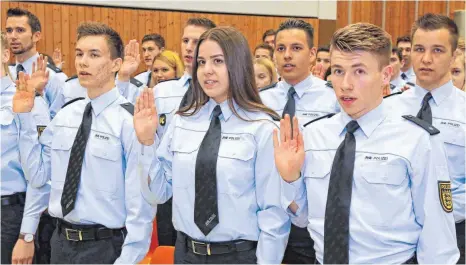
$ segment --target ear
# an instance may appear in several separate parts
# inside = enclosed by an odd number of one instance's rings
[[[391,77],[393,74],[393,69],[391,65],[390,64],[386,66],[382,69],[382,78],[383,86],[384,86],[388,85],[391,79]]]
[[[312,47],[310,50],[310,61],[311,63],[315,61],[316,59],[317,50],[316,47]]]
[[[41,38],[41,32],[39,31],[34,33],[33,32],[32,40],[33,38],[33,43],[36,44]]]
[[[5,49],[4,51],[3,49],[2,57],[1,59],[3,64],[8,64],[10,57],[10,51],[9,49]]]
[[[117,58],[112,61],[112,66],[111,71],[114,73],[118,72],[120,69],[123,62],[122,58]]]

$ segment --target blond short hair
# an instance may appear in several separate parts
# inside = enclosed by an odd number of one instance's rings
[[[174,77],[178,78],[182,77],[184,73],[184,67],[183,63],[177,53],[174,52],[169,50],[164,50],[155,57],[152,64],[153,65],[157,59],[164,62],[174,69],[176,76]]]
[[[271,78],[271,82],[274,83],[278,81],[277,74],[276,72],[274,63],[270,60],[266,58],[258,58],[254,60],[254,64],[256,64],[264,66],[269,74],[269,75]]]
[[[357,23],[355,24],[351,24],[336,31],[333,35],[330,44],[330,51],[336,49],[343,52],[347,52],[364,51],[369,52],[379,57],[380,61],[379,68],[381,69],[389,64],[389,60],[391,55],[391,35],[379,27],[369,23]]]
[[[462,55],[464,55],[466,53],[465,40],[465,39],[461,37],[461,38],[458,39],[458,43],[456,52],[457,54],[457,56]]]

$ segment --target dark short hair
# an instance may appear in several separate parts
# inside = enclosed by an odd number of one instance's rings
[[[300,19],[287,19],[287,20],[281,23],[276,33],[277,36],[280,31],[291,29],[299,29],[303,30],[306,34],[309,48],[313,48],[313,42],[314,30],[312,26],[312,25],[305,21]]]
[[[77,40],[79,41],[81,38],[89,36],[104,36],[106,39],[108,44],[112,59],[123,58],[123,54],[124,48],[122,40],[119,34],[113,29],[107,25],[102,23],[96,22],[84,22],[78,26],[77,33]]]
[[[393,47],[392,50],[392,54],[394,54],[394,52],[401,63],[402,60],[402,50],[395,47]]]
[[[217,27],[215,23],[211,20],[207,18],[191,18],[187,20],[186,26],[192,25],[190,26],[194,26],[203,27],[207,30]]]
[[[274,36],[276,35],[276,31],[273,29],[269,29],[265,31],[262,36],[262,41],[265,42],[265,38],[269,36]]]
[[[271,58],[273,58],[274,48],[269,45],[264,43],[260,43],[262,44],[257,45],[255,49],[254,50],[254,55],[255,53],[258,49],[264,49],[268,50]]]
[[[28,19],[28,23],[31,28],[32,33],[39,32],[41,31],[41,24],[38,18],[32,13],[30,11],[18,8],[9,8],[7,12],[7,18],[12,17],[19,17],[26,16]]]
[[[418,29],[422,29],[428,31],[443,29],[447,29],[449,33],[450,37],[450,43],[452,47],[452,52],[456,51],[458,44],[458,28],[456,24],[453,20],[446,16],[437,14],[427,13],[419,18],[414,23],[412,27],[411,34],[411,38],[413,38],[415,33]]]
[[[141,43],[143,44],[144,42],[151,41],[155,42],[156,46],[160,49],[164,48],[165,46],[165,39],[159,34],[146,34],[143,38]]]
[[[325,52],[329,53],[330,51],[330,46],[328,45],[324,45],[326,46],[320,46],[317,50],[317,54],[320,52]]]
[[[398,37],[396,42],[396,46],[399,46],[397,45],[401,42],[407,42],[411,43],[411,37],[409,35],[406,35]]]

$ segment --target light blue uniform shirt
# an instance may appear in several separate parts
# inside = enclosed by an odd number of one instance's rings
[[[35,158],[26,161],[31,165],[29,181],[31,185],[39,187],[51,179],[51,189],[49,207],[49,213],[53,216],[75,224],[100,224],[112,229],[126,227],[128,234],[124,242],[122,252],[116,263],[137,263],[142,260],[148,251],[152,229],[152,222],[155,213],[152,207],[145,200],[141,194],[137,169],[137,161],[141,146],[136,138],[133,126],[133,116],[119,105],[128,102],[119,93],[116,87],[108,92],[92,100],[88,98],[76,102],[62,109],[52,121],[42,135],[39,143],[30,114],[18,114],[21,122],[20,140],[30,144],[30,149],[21,150],[22,159],[25,153]],[[81,176],[76,203],[74,210],[64,218],[62,214],[61,199],[72,146],[79,127],[81,123],[85,107],[90,100],[92,105],[92,126],[84,157]]]
[[[79,80],[77,76],[73,76],[67,80],[64,85],[62,94],[57,98],[51,108],[58,110],[62,108],[64,104],[76,98],[81,97],[86,97],[87,93],[86,88],[80,85]],[[136,86],[135,84],[128,82],[119,82],[116,78],[115,83],[120,93],[124,97],[130,102],[134,104],[136,100],[136,97],[139,93],[143,86]],[[131,91],[131,93],[128,92]]]
[[[274,165],[274,157],[272,132],[277,126],[267,114],[260,112],[248,112],[241,109],[235,104],[235,109],[243,119],[256,121],[243,121],[233,114],[226,101],[220,104],[222,111],[220,118],[222,134],[217,163],[217,180],[219,223],[206,237],[199,229],[194,222],[195,180],[195,167],[198,150],[210,124],[212,111],[217,104],[211,99],[192,117],[175,116],[155,153],[155,160],[150,151],[154,152],[153,147],[146,148],[142,160],[150,164],[151,192],[144,195],[160,205],[173,196],[173,223],[176,230],[183,232],[196,240],[211,242],[229,241],[241,239],[245,240],[258,241],[256,256],[258,264],[281,264],[289,233],[290,223],[289,218],[280,201],[281,179]],[[147,173],[143,181],[147,181]]]
[[[151,72],[151,70],[147,70],[149,71],[143,72],[135,76],[136,79],[143,83],[143,84],[148,86],[149,82],[149,75]]]
[[[11,195],[17,193],[26,192],[26,199],[23,216],[21,231],[25,233],[34,233],[35,229],[31,232],[29,227],[37,227],[40,219],[40,216],[44,209],[40,209],[34,206],[42,202],[47,202],[48,198],[47,194],[51,186],[47,184],[37,189],[27,183],[23,168],[28,168],[30,165],[20,158],[20,145],[28,144],[19,141],[20,122],[12,110],[12,100],[16,90],[16,86],[8,76],[1,78],[1,109],[0,113],[1,133],[1,195]],[[50,121],[50,116],[47,103],[43,97],[35,97],[35,102],[32,111],[32,115],[37,125],[36,130],[41,130],[47,126]]]
[[[390,81],[390,84],[394,86],[393,90],[392,88],[391,91],[393,93],[399,91],[401,91],[401,87],[402,89],[406,84],[407,81],[403,80],[401,77],[401,71],[400,74],[394,80]]]
[[[294,86],[296,93],[294,97],[296,105],[296,113],[301,129],[303,128],[303,125],[310,121],[328,114],[331,113],[336,113],[340,111],[340,109],[334,90],[331,88],[326,86],[326,81],[322,80],[311,75],[310,74],[307,78]],[[264,104],[279,114],[282,115],[285,106],[288,100],[287,96],[288,90],[292,86],[283,80],[276,84],[276,86],[262,91],[260,92],[260,96]]]
[[[404,81],[406,82],[412,82],[410,83],[415,84],[416,82],[416,77],[413,67],[412,67],[410,68],[405,72],[401,71],[400,76],[401,77],[402,72],[403,74],[404,72],[407,77],[409,79]]]
[[[159,124],[157,130],[157,135],[158,139],[162,139],[162,138],[173,119],[175,114],[179,109],[180,104],[182,99],[189,87],[190,83],[191,75],[185,72],[185,73],[180,79],[176,80],[171,80],[162,82],[156,85],[154,89],[155,104],[159,118]]]
[[[465,220],[465,158],[466,110],[466,93],[456,88],[450,80],[442,86],[431,91],[433,98],[429,102],[431,108],[433,120],[433,125],[440,130],[440,137],[443,141],[448,159],[448,164],[450,176],[452,183],[453,207],[456,223]],[[423,98],[429,92],[418,85],[404,92],[400,95],[394,96],[386,99],[386,103],[392,110],[403,115],[408,114],[415,116],[421,108]]]
[[[55,116],[59,109],[51,108],[54,102],[61,94],[63,89],[64,83],[68,77],[62,72],[58,73],[51,69],[48,69],[49,73],[49,79],[45,87],[44,94],[47,103],[50,109],[51,119]],[[40,53],[37,53],[31,57],[21,64],[24,68],[27,74],[32,75],[32,69],[33,63],[36,63]],[[21,63],[17,62],[16,61],[16,65],[9,67],[13,79],[16,80],[17,76],[16,70],[16,66]]]
[[[390,115],[383,103],[357,120],[360,127],[354,134],[356,141],[356,149],[349,223],[349,263],[354,264],[372,263],[381,264],[400,264],[411,258],[415,253],[420,264],[431,263],[452,264],[458,260],[459,252],[457,248],[453,214],[445,212],[439,199],[438,181],[449,181],[448,172],[444,151],[440,141],[415,124],[398,116]],[[299,208],[296,216],[290,213],[293,223],[301,227],[307,226],[315,243],[316,256],[319,262],[323,263],[325,211],[331,170],[336,151],[344,139],[346,132],[345,126],[352,120],[346,113],[342,112],[329,119],[324,119],[308,125],[304,131],[305,151],[306,155],[301,178],[291,184],[284,183],[284,206],[289,205],[293,197]]]

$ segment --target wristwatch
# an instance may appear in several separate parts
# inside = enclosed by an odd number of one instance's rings
[[[26,243],[30,243],[33,242],[34,238],[34,235],[32,234],[20,234],[19,237],[19,239],[21,239],[25,241]]]

